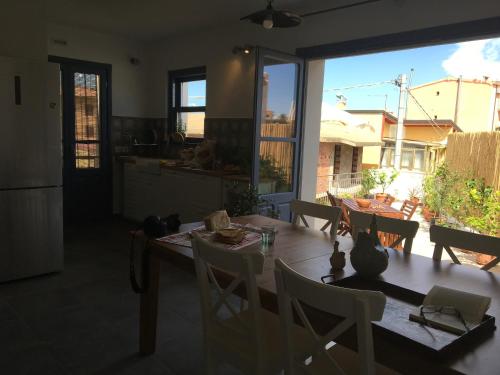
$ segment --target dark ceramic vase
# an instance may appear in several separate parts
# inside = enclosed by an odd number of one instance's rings
[[[342,270],[345,266],[346,262],[345,257],[345,252],[343,252],[339,251],[339,242],[335,240],[334,247],[334,251],[331,257],[330,258],[330,263],[333,271],[338,271]]]
[[[387,269],[388,265],[388,254],[385,248],[381,244],[377,234],[377,227],[375,214],[373,215],[370,227],[370,233],[364,232],[360,232],[355,245],[350,255],[351,264],[361,278],[375,278]]]

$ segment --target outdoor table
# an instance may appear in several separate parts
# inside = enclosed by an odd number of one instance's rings
[[[400,219],[404,219],[404,216],[402,212],[390,206],[375,199],[369,199],[371,203],[369,207],[365,208],[359,206],[355,199],[343,198],[342,203],[347,209],[349,211],[353,210],[382,216]]]
[[[349,215],[351,211],[358,211],[366,213],[404,220],[404,216],[403,212],[392,207],[375,199],[370,199],[370,206],[365,208],[359,206],[355,199],[342,199],[342,204],[347,210],[347,215]],[[378,233],[379,238],[383,246],[390,246],[397,240],[398,236],[394,234],[379,232]],[[396,247],[398,250],[402,250],[402,246],[401,244]]]
[[[260,226],[272,223],[278,230],[274,245],[264,251],[265,261],[263,274],[256,276],[263,308],[278,313],[278,307],[273,269],[275,259],[280,258],[292,268],[306,277],[318,281],[325,275],[331,273],[329,259],[333,250],[329,234],[324,232],[256,215],[231,219],[236,223]],[[500,276],[468,266],[457,265],[447,261],[435,261],[430,258],[389,249],[389,268],[380,276],[385,281],[425,295],[435,284],[492,297],[491,306],[487,314],[500,318]],[[379,334],[374,330],[375,355],[377,362],[403,373],[453,373],[486,374],[498,373],[500,366],[500,334],[496,331],[483,341],[450,358],[437,360],[424,354],[406,347],[386,333]],[[194,272],[193,249],[155,240],[150,242],[149,273],[149,290],[141,295],[140,308],[140,353],[151,354],[155,351],[156,341],[160,266],[162,261],[168,261]],[[350,330],[339,339],[340,343],[356,350],[355,342],[356,338],[355,330]],[[348,261],[344,270],[335,273],[337,280],[351,276],[355,273]],[[349,252],[353,245],[350,238],[341,237],[337,239],[340,244],[340,250]],[[222,285],[226,285],[234,278],[231,274],[220,271],[216,274]],[[191,230],[198,227],[200,222],[181,226],[180,231]],[[328,317],[323,316],[319,324],[327,323]],[[237,290],[237,294],[243,295],[243,291]]]

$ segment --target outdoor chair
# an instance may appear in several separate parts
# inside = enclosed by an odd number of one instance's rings
[[[277,374],[284,368],[283,353],[281,349],[279,320],[277,316],[261,308],[261,304],[256,282],[256,275],[261,274],[263,270],[264,256],[261,252],[250,249],[235,251],[227,250],[203,239],[193,231],[192,245],[196,272],[200,291],[206,374],[215,374],[219,363],[229,363],[247,374]],[[238,287],[244,284],[248,304],[246,309],[238,311],[227,299]],[[228,285],[224,290],[215,275],[213,267],[235,275],[224,279]],[[225,316],[221,310],[224,306],[227,310]],[[215,293],[210,289],[211,282],[215,289]]]
[[[459,248],[493,256],[496,257],[482,267],[483,270],[489,270],[500,262],[500,237],[489,236],[450,228],[437,225],[430,226],[430,241],[435,243],[433,258],[435,260],[441,260],[443,249],[444,248],[455,264],[461,264],[460,260],[455,255],[452,248]]]
[[[386,298],[383,293],[376,291],[356,290],[320,283],[309,279],[296,272],[289,267],[280,259],[275,260],[275,277],[277,288],[280,318],[282,323],[282,345],[285,350],[285,374],[311,374],[316,375],[325,374],[391,374],[393,371],[376,364],[374,356],[374,348],[371,321],[381,321],[385,308]],[[337,316],[344,319],[327,333],[323,334],[316,332],[308,317],[308,307]],[[354,352],[338,344],[333,341],[354,325],[356,327],[358,352]],[[303,350],[304,342],[297,341],[297,335],[293,335],[294,323],[294,316],[301,322],[308,334],[307,351]]]
[[[383,202],[385,204],[389,206],[391,206],[393,202],[394,202],[396,198],[393,196],[389,194],[385,197],[385,198]]]
[[[338,207],[332,207],[309,202],[298,200],[293,200],[290,205],[290,208],[293,215],[292,222],[294,224],[298,224],[300,219],[305,226],[309,228],[310,227],[305,216],[323,219],[327,221],[320,230],[324,231],[330,226],[330,235],[333,242],[335,240],[341,215],[341,209]]]
[[[409,200],[405,200],[402,205],[400,209],[404,216],[405,220],[410,220],[415,212],[419,204]]]
[[[419,227],[419,223],[415,221],[404,220],[376,215],[377,228],[379,232],[379,237],[382,237],[382,242],[384,243],[385,234],[389,234],[389,242],[385,244],[387,247],[396,248],[401,245],[404,239],[403,251],[406,253],[411,253],[412,246],[414,237],[415,237]],[[368,231],[371,223],[373,214],[370,214],[357,211],[351,211],[350,215],[352,230],[353,228],[353,240],[357,241],[357,235],[360,230]],[[398,235],[396,236],[390,236],[391,235]]]
[[[344,236],[351,233],[351,228],[349,222],[349,216],[345,207],[342,203],[342,199],[336,197],[329,192],[327,190],[327,195],[331,206],[335,207],[339,207],[343,211],[342,212],[337,231],[338,236],[339,235]]]

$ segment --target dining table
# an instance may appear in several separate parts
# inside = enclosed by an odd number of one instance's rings
[[[404,215],[401,211],[396,209],[391,206],[379,201],[375,199],[364,199],[365,201],[369,201],[370,203],[369,207],[360,207],[355,199],[347,198],[342,199],[342,203],[348,211],[348,212],[353,210],[371,214],[400,219],[404,219]]]
[[[280,258],[293,269],[307,278],[320,282],[323,276],[333,274],[336,280],[342,280],[356,274],[349,261],[349,253],[353,246],[352,238],[338,236],[339,249],[346,253],[347,264],[342,271],[332,271],[329,259],[333,251],[332,240],[329,233],[257,215],[230,218],[233,223],[260,227],[264,225],[274,225],[277,229],[274,245],[260,247],[265,256],[263,273],[256,276],[262,307],[274,313],[278,313],[277,291],[273,272],[275,259]],[[472,342],[452,355],[441,358],[434,357],[405,344],[394,336],[380,330],[374,324],[373,335],[376,361],[401,373],[420,374],[489,374],[500,373],[500,335],[496,330],[477,342]],[[389,266],[377,279],[425,295],[435,285],[447,287],[491,297],[491,304],[487,314],[500,319],[500,279],[499,275],[464,265],[459,265],[446,261],[436,261],[429,257],[389,249]],[[157,336],[158,304],[160,288],[161,262],[170,262],[180,267],[194,272],[193,252],[190,247],[166,242],[160,239],[148,241],[148,290],[140,296],[139,343],[139,352],[145,355],[155,353]],[[352,328],[338,338],[339,343],[356,350],[356,332]],[[222,285],[228,285],[235,276],[219,269],[216,274]],[[332,322],[338,321],[338,317],[321,314],[315,323],[327,326]],[[189,232],[203,223],[192,223],[180,226],[179,232]],[[237,290],[237,294],[244,298],[244,290]]]
[[[342,208],[345,212],[345,215],[349,216],[351,211],[357,211],[369,214],[373,214],[386,217],[404,220],[404,213],[401,211],[396,209],[391,206],[376,199],[364,199],[364,201],[369,201],[370,205],[367,207],[361,207],[355,199],[347,198],[342,200]],[[398,238],[398,235],[389,233],[378,232],[378,236],[383,246],[390,246],[396,242]],[[400,244],[396,246],[396,250],[402,250],[402,245]]]

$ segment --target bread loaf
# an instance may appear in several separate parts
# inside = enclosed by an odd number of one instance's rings
[[[230,219],[226,211],[224,210],[220,210],[222,211],[217,211],[211,214],[204,218],[204,220],[205,226],[208,231],[217,231],[229,227],[230,223]]]

